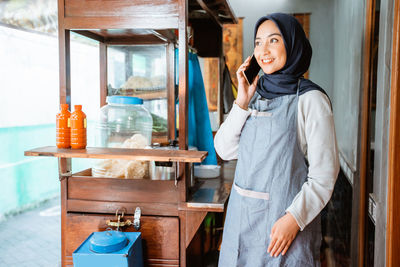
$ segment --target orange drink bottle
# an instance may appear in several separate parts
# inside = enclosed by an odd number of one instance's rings
[[[60,107],[61,107],[61,111],[56,116],[56,146],[59,148],[70,148],[70,143],[71,139],[70,136],[71,132],[70,129],[70,118],[71,114],[68,110],[69,107],[68,104],[61,104]]]
[[[87,125],[86,120],[86,116],[84,112],[82,112],[82,105],[75,105],[75,110],[71,115],[71,148],[74,149],[85,149],[86,147],[86,129]]]

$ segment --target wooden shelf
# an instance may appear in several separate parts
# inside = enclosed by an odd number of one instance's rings
[[[167,91],[165,90],[161,90],[163,91],[153,91],[145,92],[145,91],[129,93],[124,94],[124,95],[129,96],[136,97],[140,98],[144,100],[150,100],[167,98]]]
[[[65,158],[84,158],[107,159],[143,160],[144,161],[161,161],[168,162],[166,161],[200,163],[204,160],[208,153],[209,152],[203,151],[175,150],[142,149],[133,149],[111,148],[105,148],[89,147],[85,149],[59,149],[54,146],[48,146],[25,151],[25,156],[43,156]]]
[[[177,44],[177,38],[174,32],[170,30],[162,30],[140,29],[94,29],[92,30],[73,30],[74,32],[87,37],[98,41],[104,43],[111,45],[120,45],[125,43],[130,45],[135,44],[164,44],[170,42]]]
[[[224,162],[221,167],[222,167],[221,174],[218,178],[196,178],[197,182],[193,188],[191,188],[190,193],[188,197],[187,202],[183,202],[179,203],[179,210],[195,211],[218,212],[224,212],[226,208],[227,200],[229,196],[234,178],[234,175],[236,167],[236,161],[231,161],[227,162]]]
[[[89,1],[69,0],[64,2],[62,17],[65,29],[76,30],[91,30],[95,29],[120,30],[133,30],[149,29],[162,31],[168,29],[177,29],[179,26],[179,1],[165,1],[161,0],[151,1],[137,1],[133,4],[131,0],[120,0],[116,3],[108,1],[96,0]],[[188,0],[188,16],[189,20],[193,18],[202,18],[210,20],[219,25],[226,23],[237,23],[237,19],[226,0],[213,0],[209,1],[197,0]],[[97,31],[96,35],[106,39],[113,38],[114,33],[105,32],[99,33]],[[161,33],[160,38],[169,37]],[[157,38],[158,33],[153,32]]]

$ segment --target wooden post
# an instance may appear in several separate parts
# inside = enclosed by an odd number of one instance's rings
[[[188,110],[188,59],[187,31],[187,18],[188,14],[187,7],[187,0],[179,0],[179,42],[178,40],[179,48],[179,149],[187,149],[188,123],[188,118],[187,114]]]
[[[183,150],[187,150],[188,146],[188,76],[188,56],[187,33],[187,18],[188,14],[187,9],[187,0],[179,0],[179,68],[179,136],[179,149]],[[179,184],[180,188],[180,202],[186,202],[187,194],[186,189],[188,169],[188,165],[184,163],[179,163],[179,170],[180,180]]]
[[[59,42],[59,81],[60,89],[59,87],[60,96],[59,103],[61,104],[65,103],[69,105],[71,110],[71,80],[70,73],[71,75],[70,66],[70,31],[65,29],[64,24],[64,8],[58,8],[58,20]],[[60,158],[59,163],[59,178],[61,182],[61,260],[62,266],[65,266],[67,261],[66,256],[66,221],[67,209],[66,205],[67,201],[67,183],[63,174],[71,172],[71,159]],[[64,7],[64,0],[58,0],[58,6]]]
[[[70,31],[64,28],[64,9],[60,8],[59,7],[58,12],[59,21],[58,19],[59,43],[59,76],[60,86],[59,90],[60,94],[60,105],[65,103],[71,105],[71,98],[70,100],[71,92],[70,67]],[[59,6],[64,6],[64,0],[59,0],[58,3]]]
[[[390,110],[389,148],[388,167],[388,184],[387,193],[388,191],[387,208],[386,249],[386,266],[391,267],[400,266],[400,230],[399,226],[400,220],[400,182],[399,178],[400,168],[399,161],[400,163],[400,98],[400,75],[399,71],[400,65],[400,5],[399,0],[396,0],[394,6],[393,38],[392,55],[391,81]]]
[[[167,82],[166,87],[167,93],[168,111],[167,115],[168,121],[168,138],[173,140],[176,138],[175,127],[175,117],[176,119],[175,112],[175,74],[174,70],[175,62],[175,47],[173,42],[169,42],[167,45],[166,52],[167,77]]]
[[[188,0],[179,0],[179,19],[178,23],[179,39],[178,43],[179,51],[179,125],[179,149],[187,150],[188,146],[188,69],[188,52],[187,35],[188,13]],[[186,266],[186,211],[179,211],[180,237],[180,266]],[[186,202],[187,196],[187,192],[186,188],[188,179],[188,164],[183,163],[179,163],[180,180],[178,184],[180,195],[180,202]]]
[[[363,267],[365,260],[366,235],[367,205],[367,179],[369,175],[370,162],[370,110],[371,70],[372,64],[371,47],[373,40],[373,36],[375,13],[375,0],[367,0],[366,11],[364,50],[363,83],[361,110],[361,144],[360,163],[359,200],[358,221],[359,219],[358,230],[358,266]]]
[[[61,257],[62,267],[72,263],[72,258],[67,258],[67,254],[66,252],[67,248],[66,243],[66,236],[67,230],[66,232],[67,200],[67,181],[68,177],[65,175],[71,173],[71,158],[59,158],[59,179],[61,183],[61,197],[60,195],[61,201]]]
[[[223,55],[221,55],[218,57],[219,65],[219,73],[218,96],[218,119],[218,123],[220,126],[223,122],[224,112],[224,93],[223,95],[224,89],[224,83],[223,74],[225,66],[225,61]]]
[[[107,62],[107,46],[105,43],[101,42],[99,44],[99,53],[100,61],[99,59],[100,67],[100,107],[106,105],[106,98],[108,93],[107,86],[108,81]]]

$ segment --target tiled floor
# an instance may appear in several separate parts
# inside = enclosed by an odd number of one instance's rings
[[[60,266],[60,253],[61,249],[60,238],[60,199],[56,198],[44,203],[37,208],[20,214],[10,218],[0,223],[0,267],[12,267],[16,266],[21,267],[35,267],[39,266],[44,267],[56,267]]]

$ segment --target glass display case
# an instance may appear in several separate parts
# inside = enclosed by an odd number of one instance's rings
[[[157,137],[163,136],[167,136],[168,128],[168,124],[167,120],[168,116],[167,85],[167,73],[166,44],[159,44],[155,45],[111,45],[107,47],[108,96],[114,95],[131,96],[137,97],[143,99],[144,105],[153,118],[153,135]]]

